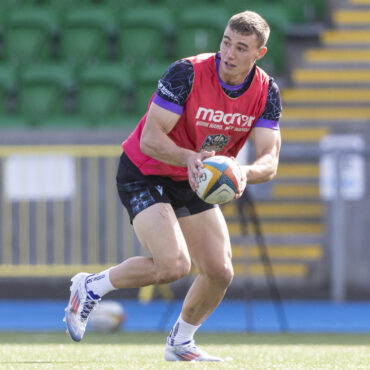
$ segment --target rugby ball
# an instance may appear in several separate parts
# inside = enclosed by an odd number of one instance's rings
[[[101,333],[109,333],[114,332],[119,330],[122,324],[126,319],[125,311],[122,305],[115,301],[111,300],[107,300],[105,301],[101,301],[91,313],[89,319],[89,325],[91,330]]]
[[[198,186],[196,192],[199,197],[206,202],[212,204],[222,204],[233,200],[239,189],[241,178],[240,168],[234,160],[225,156],[214,156],[203,160],[203,168],[199,169],[203,174],[197,178]]]

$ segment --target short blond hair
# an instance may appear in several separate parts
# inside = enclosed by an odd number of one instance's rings
[[[257,13],[252,11],[246,11],[233,15],[228,22],[227,26],[233,31],[243,34],[248,35],[255,34],[257,38],[258,46],[259,47],[265,46],[268,40],[270,33],[270,28],[266,20]]]

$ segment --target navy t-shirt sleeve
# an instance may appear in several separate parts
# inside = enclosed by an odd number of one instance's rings
[[[194,75],[194,68],[190,61],[184,60],[179,60],[170,65],[158,82],[158,87],[153,101],[158,105],[180,115],[183,111],[187,99],[191,91]]]
[[[256,123],[254,127],[264,127],[273,129],[278,130],[279,128],[279,121],[281,117],[282,108],[281,101],[280,91],[278,86],[274,79],[270,77],[268,89],[268,94],[266,103],[264,111]]]

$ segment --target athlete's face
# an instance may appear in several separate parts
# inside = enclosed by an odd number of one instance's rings
[[[221,58],[219,73],[222,80],[226,83],[232,85],[236,85],[242,83],[245,79],[256,60],[261,59],[267,51],[266,47],[258,47],[257,38],[255,34],[245,35],[234,31],[227,27],[224,33],[220,48]]]

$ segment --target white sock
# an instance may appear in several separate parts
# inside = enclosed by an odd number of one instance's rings
[[[196,331],[200,326],[196,326],[188,323],[183,320],[180,313],[180,315],[178,319],[171,330],[169,335],[167,339],[167,343],[170,345],[178,345],[183,344],[192,340],[194,335]]]
[[[112,284],[109,277],[109,274],[112,267],[99,273],[93,274],[87,277],[86,284],[87,288],[92,291],[96,296],[97,294],[100,298],[101,297],[110,292],[117,289]]]

